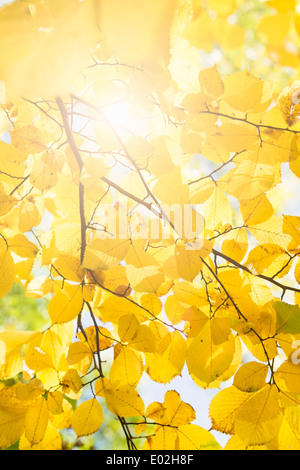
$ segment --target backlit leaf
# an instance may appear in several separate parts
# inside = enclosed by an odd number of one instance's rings
[[[86,436],[95,433],[100,427],[102,423],[103,417],[102,407],[101,406],[96,398],[93,398],[80,404],[76,409],[73,415],[71,420],[72,426],[78,437]]]

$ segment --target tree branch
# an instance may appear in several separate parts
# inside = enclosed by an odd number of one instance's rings
[[[67,111],[61,97],[57,97],[56,101],[60,111],[64,126],[68,142],[71,148],[78,165],[79,171],[81,175],[83,166],[83,162],[75,141],[71,128],[69,124]],[[85,215],[84,192],[84,185],[79,180],[79,205],[80,211],[81,233],[81,256],[80,254],[81,263],[83,263],[86,245],[86,231],[87,227]]]
[[[254,274],[249,268],[234,260],[228,256],[222,253],[215,249],[213,249],[212,252],[215,256],[220,257],[227,261],[236,267],[256,277],[258,277],[265,280],[266,281],[271,283],[278,287],[284,291],[288,290],[294,292],[299,292],[300,294],[300,288],[285,285],[277,281],[273,278],[262,274]]]

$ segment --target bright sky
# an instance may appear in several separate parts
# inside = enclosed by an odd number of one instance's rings
[[[6,4],[11,3],[15,0],[0,0],[0,7],[4,6]]]

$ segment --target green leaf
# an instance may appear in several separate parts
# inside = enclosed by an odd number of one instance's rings
[[[286,334],[300,334],[300,307],[296,305],[291,305],[287,303],[278,301],[273,303],[277,316],[276,332]]]

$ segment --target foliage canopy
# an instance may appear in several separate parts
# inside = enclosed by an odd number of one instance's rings
[[[23,308],[44,309],[37,321],[23,321],[17,312],[14,327],[4,314],[0,334],[0,448],[54,450],[62,448],[61,432],[71,427],[79,440],[98,431],[108,412],[113,414],[121,427],[129,449],[221,449],[213,430],[230,436],[225,449],[300,450],[300,373],[298,348],[300,343],[300,218],[297,214],[297,194],[293,194],[286,173],[297,185],[300,174],[300,86],[298,67],[300,40],[300,6],[296,0],[151,0],[18,0],[0,9],[0,102],[0,304],[16,311],[17,307],[6,300],[13,289],[26,291]],[[177,390],[169,390],[162,401],[145,405],[139,383],[144,373],[160,384],[170,384],[186,368],[196,385],[203,389],[219,389],[209,406],[210,431],[199,425],[193,408]],[[86,400],[84,391],[92,391]]]

